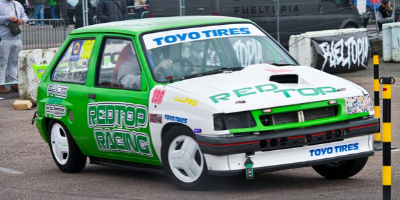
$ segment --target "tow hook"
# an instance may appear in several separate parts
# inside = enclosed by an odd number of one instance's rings
[[[250,157],[255,154],[249,155],[250,154],[246,154],[245,168],[246,178],[248,180],[254,179],[253,166],[254,163],[252,161]]]
[[[37,112],[36,110],[31,121],[31,124],[34,125],[35,120],[37,117]]]

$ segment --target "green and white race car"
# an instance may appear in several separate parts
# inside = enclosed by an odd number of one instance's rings
[[[368,93],[358,85],[343,79],[300,64],[270,36],[251,21],[237,18],[210,16],[187,16],[124,21],[101,24],[78,29],[72,31],[50,64],[39,85],[37,98],[37,127],[42,137],[49,145],[55,163],[63,172],[80,172],[85,166],[88,157],[93,164],[131,167],[138,170],[164,172],[179,189],[197,190],[204,188],[210,176],[242,175],[251,180],[256,173],[299,167],[311,166],[322,176],[332,179],[343,179],[357,174],[365,165],[369,156],[374,154],[372,145],[374,133],[379,132],[379,125]]]

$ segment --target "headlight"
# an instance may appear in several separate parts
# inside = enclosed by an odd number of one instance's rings
[[[255,121],[251,113],[249,112],[240,112],[240,113],[220,114],[218,114],[214,115],[214,130],[225,130],[243,128],[248,128],[255,127],[256,125]]]
[[[374,110],[371,99],[370,98],[368,94],[366,94],[362,96],[359,96],[344,98],[346,107],[346,114],[354,114],[364,112],[373,112]]]

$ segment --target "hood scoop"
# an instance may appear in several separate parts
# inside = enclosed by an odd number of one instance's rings
[[[271,81],[282,84],[298,84],[299,80],[299,78],[297,74],[285,74],[281,75],[274,75],[270,76],[270,81]]]

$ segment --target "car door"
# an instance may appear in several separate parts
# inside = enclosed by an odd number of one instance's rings
[[[149,88],[138,58],[133,41],[133,37],[122,37],[114,35],[104,35],[99,53],[98,62],[96,66],[96,74],[94,82],[94,87],[89,90],[88,95],[89,102],[87,108],[88,117],[87,121],[89,129],[91,129],[93,140],[96,144],[96,153],[94,156],[103,158],[150,164],[160,164],[159,160],[152,146],[149,132],[148,121],[148,106]]]
[[[56,66],[51,73],[50,80],[46,92],[48,99],[46,99],[45,111],[46,117],[54,118],[60,120],[66,125],[75,141],[85,155],[90,151],[89,141],[87,136],[86,113],[86,106],[88,101],[86,97],[89,88],[90,82],[87,77],[91,70],[90,66],[96,62],[96,60],[92,55],[95,51],[92,50],[97,40],[96,35],[89,34],[84,36],[75,36],[64,46],[60,48],[60,51],[64,51],[57,58]]]

